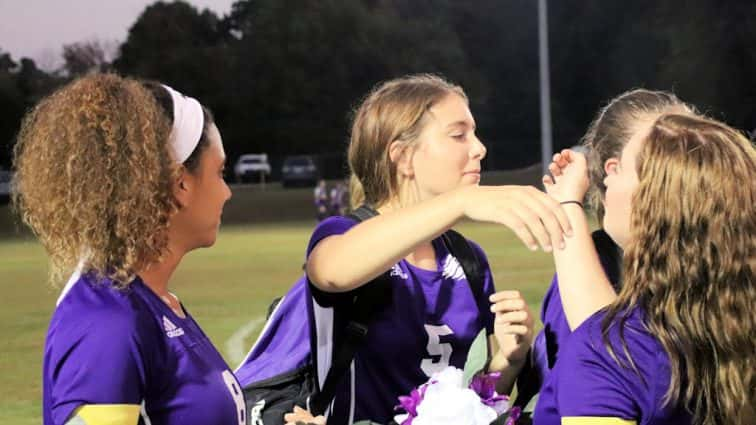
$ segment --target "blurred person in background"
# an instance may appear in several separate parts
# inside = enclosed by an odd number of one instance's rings
[[[313,191],[313,195],[314,203],[316,210],[316,217],[319,222],[328,217],[329,213],[329,195],[327,186],[325,180],[320,179],[317,184]]]
[[[342,181],[338,181],[333,187],[330,192],[330,215],[345,215],[347,208],[347,187]]]

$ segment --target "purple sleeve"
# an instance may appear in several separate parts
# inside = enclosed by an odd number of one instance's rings
[[[134,319],[118,317],[110,314],[97,320],[90,320],[85,323],[69,323],[57,329],[55,339],[54,348],[50,354],[51,363],[49,368],[51,389],[51,410],[55,423],[64,423],[76,408],[88,404],[140,404],[143,398],[144,385],[146,381],[144,363],[142,357],[142,349]]]
[[[341,216],[332,216],[320,222],[313,232],[307,247],[306,255],[308,258],[312,251],[319,242],[327,237],[335,235],[339,235],[344,233],[357,224],[357,222],[349,218]]]
[[[600,321],[584,322],[585,327],[578,328],[562,351],[556,369],[552,374],[556,373],[555,387],[556,401],[561,417],[589,416],[596,417],[611,417],[634,420],[640,417],[640,407],[633,392],[639,378],[632,370],[619,366],[609,355],[600,336]]]
[[[468,239],[468,242],[473,249],[479,261],[484,274],[483,276],[484,280],[483,291],[484,299],[480,300],[477,300],[479,304],[479,310],[483,312],[488,312],[481,318],[488,334],[490,335],[494,333],[494,314],[490,312],[490,307],[489,296],[496,292],[492,272],[486,255],[480,246],[476,243]]]
[[[332,216],[320,222],[313,232],[307,247],[306,256],[308,259],[311,252],[320,241],[330,236],[343,234],[358,223],[352,219],[341,216]],[[335,304],[347,299],[351,296],[351,292],[333,293],[324,292],[311,283],[308,276],[307,280],[310,294],[320,306],[332,306]]]

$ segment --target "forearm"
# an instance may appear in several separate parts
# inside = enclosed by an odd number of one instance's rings
[[[564,207],[572,226],[574,236],[565,240],[565,248],[553,251],[561,299],[566,318],[570,329],[574,330],[587,318],[603,307],[609,304],[616,298],[616,294],[604,272],[592,241],[587,220],[582,208],[575,204],[566,204]]]
[[[342,235],[331,236],[320,242],[312,252],[307,261],[307,273],[310,281],[320,289],[327,292],[345,292],[356,288],[380,275],[415,249],[418,245],[431,240],[440,235],[455,224],[464,215],[459,191],[452,191],[421,203],[377,216],[354,227]]]

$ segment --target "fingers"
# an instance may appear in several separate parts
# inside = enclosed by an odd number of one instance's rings
[[[502,290],[490,295],[488,300],[493,303],[496,303],[500,301],[518,299],[522,300],[522,296],[520,291],[514,290]]]
[[[562,174],[562,170],[566,167],[571,163],[578,161],[585,157],[581,156],[583,155],[569,149],[565,149],[553,155],[552,160],[549,166],[549,170],[554,176],[558,176]]]
[[[491,312],[496,314],[497,323],[524,323],[532,321],[532,316],[528,307],[524,300],[520,299],[514,299],[512,300],[505,300],[492,304],[490,308]]]
[[[516,311],[512,311],[504,313],[497,314],[495,320],[496,324],[505,324],[524,323],[528,322],[530,317],[528,312],[523,310]]]
[[[508,360],[518,359],[525,354],[532,341],[534,320],[529,308],[519,291],[513,290],[505,290],[490,295],[489,300],[492,304],[490,309],[495,314],[494,331],[498,344],[498,349]]]
[[[570,160],[569,150],[564,150],[553,155],[552,159],[552,163],[554,163],[557,167],[562,168],[566,167],[569,164]]]
[[[530,200],[525,199],[526,208],[513,208],[512,213],[517,216],[529,232],[537,241],[544,251],[549,252],[552,250],[552,238],[549,232],[549,228],[537,212],[539,207]],[[535,247],[531,247],[531,249],[538,249]]]
[[[518,189],[509,199],[507,211],[500,220],[501,223],[507,225],[531,250],[535,250],[539,244],[545,251],[550,252],[554,246],[562,248],[564,244],[563,234],[571,235],[572,231],[569,219],[558,202],[546,194],[533,187],[527,187]]]
[[[559,154],[561,158],[559,159],[566,165],[575,161],[577,158],[578,153],[569,149],[563,149]]]
[[[506,290],[504,291],[500,291],[490,295],[487,300],[491,302],[491,312],[493,313],[502,314],[511,312],[524,311],[527,315],[530,311],[528,305],[520,292],[515,290]]]
[[[571,224],[561,205],[552,197],[534,187],[514,186],[493,186],[489,187],[476,187],[474,191],[465,192],[471,197],[466,199],[464,214],[473,220],[494,222],[502,224],[510,228],[521,241],[531,250],[537,250],[539,245],[547,252],[556,247],[564,247],[564,234],[570,236],[572,232]],[[545,176],[544,181],[549,181]]]
[[[519,291],[513,290],[505,290],[493,294],[489,296],[489,300],[492,304],[490,308],[491,312],[496,314],[496,324],[512,323],[523,324],[527,325],[533,321],[532,315],[530,313],[530,309]]]
[[[568,149],[564,149],[561,153],[568,163],[570,163],[580,161],[585,158],[584,154],[583,154],[579,152]]]
[[[505,225],[514,232],[517,237],[532,251],[538,250],[538,242],[524,221],[516,214],[512,213],[504,215],[500,222]]]
[[[295,425],[304,423],[318,425],[325,425],[326,422],[324,417],[322,416],[313,417],[310,412],[300,407],[295,405],[292,413],[288,413],[284,415],[284,419],[287,425]]]
[[[529,190],[529,197],[523,201],[539,216],[541,226],[548,235],[550,241],[549,245],[557,247],[563,247],[564,243],[563,234],[571,235],[572,231],[570,222],[561,205],[555,199],[536,189],[531,187]]]
[[[497,336],[511,335],[520,336],[525,336],[529,335],[530,331],[530,326],[524,325],[519,325],[511,324],[497,330]]]
[[[548,169],[551,174],[552,175],[556,177],[561,176],[563,167],[560,167],[557,163],[553,162],[549,164]]]
[[[533,187],[536,202],[537,201],[551,220],[543,222],[547,225],[551,225],[549,232],[552,237],[552,241],[555,235],[559,236],[559,241],[563,241],[562,236],[564,233],[568,236],[572,236],[572,227],[569,219],[561,204],[553,198],[534,188]]]
[[[555,184],[555,182],[551,175],[544,175],[542,178],[542,182],[544,186],[544,187],[548,189],[548,187]]]

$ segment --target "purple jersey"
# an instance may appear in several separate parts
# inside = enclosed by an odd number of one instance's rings
[[[535,338],[533,354],[538,377],[541,383],[545,382],[558,357],[558,351],[566,342],[571,333],[566,317],[560,295],[557,275],[555,274],[542,302],[541,317],[543,328]],[[603,269],[614,288],[618,291],[620,287],[620,280],[621,254],[619,248],[603,230],[593,231],[592,238],[598,253]]]
[[[534,415],[534,425],[559,425],[565,417],[593,417],[595,424],[612,423],[608,418],[617,418],[625,420],[627,424],[649,425],[666,424],[691,424],[691,417],[682,409],[663,406],[662,399],[668,388],[670,380],[670,368],[668,356],[657,339],[646,330],[640,309],[632,310],[623,328],[628,351],[639,373],[628,367],[621,366],[612,358],[604,344],[601,334],[601,322],[604,316],[603,311],[593,315],[576,329],[560,352],[560,357],[541,391]],[[627,364],[616,320],[609,332],[609,339],[615,352],[620,360]]]
[[[106,409],[113,406],[126,406],[140,412],[143,422],[148,424],[221,425],[246,425],[244,398],[239,385],[223,359],[190,315],[180,318],[137,277],[126,290],[116,290],[108,279],[97,280],[92,274],[76,275],[72,277],[60,298],[49,327],[45,345],[43,376],[43,412],[45,425],[63,425],[79,406],[98,406]]]
[[[437,270],[433,271],[417,268],[403,259],[390,269],[391,303],[371,321],[367,340],[356,352],[352,366],[336,395],[328,421],[329,425],[339,425],[367,419],[380,423],[387,423],[392,417],[400,395],[404,395],[428,380],[429,376],[449,365],[463,368],[471,342],[484,327],[490,335],[493,331],[493,314],[480,315],[480,311],[489,311],[488,296],[494,292],[492,277],[486,258],[481,248],[471,242],[484,270],[484,299],[475,300],[460,263],[448,251],[440,238],[432,242],[436,254]],[[330,363],[334,339],[338,339],[340,311],[327,301],[333,294],[325,295],[310,285],[309,309],[312,316],[311,324],[315,333],[313,350],[319,383],[323,385]],[[325,220],[314,231],[307,250],[308,255],[319,241],[328,236],[342,234],[357,224],[352,219],[336,216]]]

